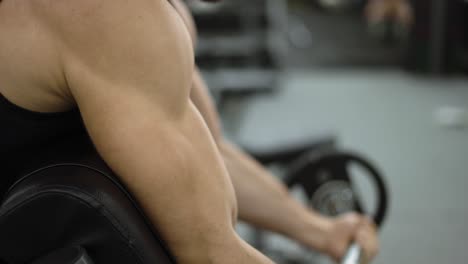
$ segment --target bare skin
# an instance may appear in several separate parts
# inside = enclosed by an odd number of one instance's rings
[[[411,5],[408,0],[370,0],[367,5],[365,9],[365,15],[369,23],[377,23],[382,21],[386,19],[392,19],[397,21],[406,27],[410,28],[414,21],[413,10]]]
[[[249,205],[249,199],[257,199],[258,203],[268,202],[267,196],[284,204],[278,208],[285,208],[292,215],[306,211],[288,199],[283,186],[266,177],[268,173],[256,165],[233,146],[219,140],[221,136],[216,134],[217,118],[201,93],[198,101],[191,93],[197,109],[190,98],[191,88],[197,80],[203,82],[194,70],[192,40],[183,20],[165,0],[135,0],[130,3],[124,0],[102,1],[85,0],[77,1],[30,0],[26,1],[3,0],[0,5],[0,32],[9,38],[0,38],[0,93],[17,105],[37,112],[60,112],[76,107],[80,109],[88,131],[101,155],[134,194],[175,255],[179,263],[272,263],[269,260],[239,238],[233,228],[237,219],[237,204],[241,205],[240,217],[293,237],[303,228],[316,229],[316,223],[306,216],[296,223],[277,218],[279,225],[266,221],[272,214],[266,210],[259,217]],[[245,184],[246,180],[235,176],[229,177],[228,172],[244,168],[249,162],[252,166],[239,175],[248,173],[262,175],[257,182],[270,192],[265,196],[248,198],[252,193],[243,187],[233,188]],[[308,239],[316,247],[335,244],[333,237],[343,234],[330,226],[327,239],[295,238],[306,244]],[[353,220],[337,226],[358,226],[363,223],[356,215]],[[349,232],[348,241],[355,236],[355,232]],[[206,124],[198,110],[204,112]]]
[[[366,257],[370,262],[378,253],[379,244],[374,223],[365,217],[354,214],[347,215],[336,219],[326,218],[306,208],[293,199],[289,194],[287,188],[281,183],[262,166],[236,146],[227,142],[222,136],[219,118],[205,83],[197,69],[194,73],[191,95],[192,100],[204,118],[217,144],[232,180],[236,194],[239,210],[240,219],[265,229],[286,235],[312,249],[318,250],[338,261],[345,253],[350,241],[355,240],[361,245],[365,252]],[[197,31],[191,14],[182,1],[178,0],[171,0],[184,21],[195,45],[197,38]]]
[[[272,263],[268,259],[240,239],[234,231],[237,215],[237,204],[233,187],[221,157],[206,125],[189,98],[193,72],[193,53],[191,40],[182,20],[166,0],[82,0],[78,1],[30,0],[21,1],[5,0],[0,3],[0,29],[5,38],[0,38],[0,92],[14,103],[27,109],[43,112],[65,111],[77,106],[82,115],[87,129],[100,154],[133,193],[180,263]]]

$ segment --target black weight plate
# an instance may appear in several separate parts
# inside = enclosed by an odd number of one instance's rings
[[[376,190],[377,198],[377,208],[375,212],[371,214],[376,224],[380,227],[384,221],[387,213],[388,203],[388,191],[382,174],[366,159],[356,153],[337,151],[329,151],[320,153],[310,153],[304,156],[295,163],[287,177],[285,182],[290,188],[296,185],[301,185],[304,189],[309,199],[313,197],[318,185],[326,184],[332,181],[336,183],[333,188],[338,188],[340,182],[352,182],[346,169],[351,165],[356,165],[364,169]],[[360,201],[356,201],[356,206],[357,211],[361,211]],[[322,195],[323,199],[331,199],[325,195]],[[329,172],[327,175],[320,172],[325,171]],[[356,197],[357,193],[353,196]]]

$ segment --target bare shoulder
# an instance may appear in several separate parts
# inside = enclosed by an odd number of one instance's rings
[[[174,105],[188,96],[193,69],[193,53],[190,37],[179,15],[166,0],[3,0],[0,6],[0,32],[10,38],[0,38],[0,80],[4,85],[16,89],[8,91],[2,88],[1,92],[8,95],[19,104],[35,110],[53,111],[65,109],[73,104],[79,104],[78,97],[96,97],[95,93],[100,89],[107,94],[117,92],[117,88],[133,87],[133,92],[151,96],[168,104]]]
[[[136,87],[140,89],[168,89],[186,94],[180,88],[187,87],[186,80],[191,78],[193,67],[193,54],[190,38],[179,16],[166,0],[35,0],[36,10],[45,14],[42,20],[54,37],[62,55],[64,68],[68,83],[77,87],[92,87],[81,83],[84,75],[90,78],[98,78],[108,83],[113,87],[116,82],[122,87]],[[96,86],[95,79],[92,86]]]
[[[55,14],[57,17],[64,16],[71,19],[71,15],[76,16],[76,15],[80,16],[91,17],[105,13],[107,15],[122,13],[131,13],[135,11],[141,12],[144,10],[151,13],[157,12],[157,10],[163,10],[163,7],[167,4],[165,0],[86,0],[27,0],[28,5],[48,16]]]
[[[163,0],[70,0],[30,0],[29,5],[38,19],[51,31],[62,36],[71,37],[66,33],[71,33],[78,34],[77,37],[82,35],[105,37],[115,31],[124,30],[130,23],[141,25],[148,22],[148,18],[152,18],[151,22],[155,25],[167,20],[168,16],[168,6],[167,1]],[[107,33],[102,35],[103,31]]]

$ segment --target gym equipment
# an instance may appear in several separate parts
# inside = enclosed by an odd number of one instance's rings
[[[44,257],[33,262],[32,264],[45,264],[53,263],[76,264],[92,264],[94,263],[90,258],[86,251],[80,247],[73,247],[69,248],[64,248],[50,254]]]
[[[276,10],[274,2],[283,0],[270,1],[259,0],[246,3],[240,1],[226,1],[212,12],[199,12],[197,8],[192,7],[193,16],[197,26],[199,35],[196,53],[197,65],[202,68],[246,67],[254,67],[272,69],[276,69],[280,61],[279,54],[272,37],[282,33],[277,28],[277,21],[281,17],[270,9]]]
[[[370,215],[379,228],[383,224],[387,213],[389,194],[382,174],[369,161],[358,154],[339,150],[336,144],[336,138],[330,136],[318,140],[317,138],[292,144],[287,148],[278,146],[262,151],[251,151],[252,155],[260,162],[266,165],[278,164],[285,169],[283,180],[290,189],[300,187],[304,192],[308,204],[316,210],[328,216],[336,216],[343,213],[354,211],[368,214],[353,183],[351,167],[355,166],[362,169],[375,188],[377,208]],[[360,246],[352,244],[341,264],[359,264],[361,253]],[[261,231],[255,231],[255,246],[261,250],[267,251]]]
[[[313,135],[308,135],[302,138],[292,138],[288,140],[283,140],[282,142],[275,145],[270,145],[261,147],[259,146],[244,146],[244,149],[254,158],[265,166],[269,166],[273,164],[279,164],[289,170],[293,163],[295,163],[299,158],[304,156],[309,153],[320,152],[325,149],[335,149],[337,146],[337,136],[330,132],[326,131]]]
[[[32,172],[17,181],[9,190],[0,206],[0,263],[17,264],[29,263],[36,264],[102,264],[106,263],[119,264],[139,263],[144,264],[170,264],[175,262],[168,250],[133,198],[125,189],[95,151],[90,142],[76,141],[64,141],[64,144],[74,144],[73,148],[60,152],[50,151],[56,154],[53,159],[45,161],[41,169]]]
[[[0,207],[0,263],[16,264],[21,263],[44,264],[88,264],[111,263],[119,264],[138,263],[154,263],[169,264],[175,262],[169,251],[147,220],[135,201],[109,169],[89,143],[81,141],[73,141],[75,151],[59,152],[54,159],[44,163],[43,167],[30,173],[17,181],[8,191]],[[346,155],[335,152],[325,152],[325,148],[330,151],[335,144],[333,136],[320,142],[313,140],[314,144],[296,144],[287,149],[280,149],[275,153],[256,153],[257,157],[265,163],[271,163],[278,159],[288,164],[295,163],[286,180],[289,185],[302,184],[308,189],[321,193],[333,193],[331,200],[326,197],[319,201],[330,203],[323,208],[332,208],[331,203],[354,205],[349,201],[349,195],[340,196],[336,193],[347,193],[343,188],[324,188],[333,180],[341,180],[347,177],[330,177],[325,181],[312,180],[311,174],[323,169],[343,166],[349,162],[357,162],[368,168],[374,176],[379,174],[370,165],[355,155]],[[385,213],[377,213],[376,218],[377,223],[382,223]],[[376,176],[377,185],[384,186],[382,179]],[[387,201],[386,195],[380,200]],[[335,205],[333,208],[344,208]],[[297,156],[305,157],[298,160]]]
[[[358,193],[353,185],[349,170],[350,166],[356,165],[364,169],[375,187],[377,196],[377,209],[371,215],[375,223],[380,227],[383,223],[387,212],[388,204],[388,192],[383,177],[375,167],[371,165],[368,161],[357,154],[333,150],[327,150],[314,153],[310,153],[301,158],[293,165],[291,170],[285,180],[287,185],[291,188],[299,184],[304,190],[310,202],[310,205],[318,211],[326,215],[334,216],[353,211],[361,213],[369,213],[364,210]],[[341,264],[360,264],[361,250],[358,245],[354,244],[350,247],[345,257]]]
[[[356,165],[364,169],[375,187],[378,198],[377,202],[378,206],[372,216],[376,224],[380,226],[383,222],[386,215],[388,204],[388,194],[383,177],[379,171],[365,159],[356,154],[341,151],[331,150],[322,151],[309,153],[302,157],[292,165],[292,167],[285,180],[286,184],[291,188],[299,184],[303,187],[310,201],[312,207],[326,215],[333,216],[352,211],[356,211],[361,213],[365,213],[361,203],[352,182],[348,168],[352,165]]]
[[[401,23],[394,19],[388,19],[388,18],[380,22],[368,25],[368,31],[371,36],[377,40],[385,44],[393,45],[394,44],[405,45],[408,38],[411,29],[407,27]]]
[[[287,44],[283,36],[287,31],[287,9],[286,0],[258,0],[254,1],[224,1],[208,12],[196,4],[190,5],[198,30],[198,41],[196,51],[196,65],[202,69],[210,88],[215,89],[211,91],[224,99],[232,95],[236,98],[237,92],[246,92],[251,94],[275,91],[278,74],[284,64],[287,53]]]
[[[444,1],[433,1],[415,0],[411,2],[413,7],[415,20],[412,31],[410,32],[409,43],[406,53],[405,66],[410,71],[420,72],[438,75],[443,75],[461,71],[466,71],[468,68],[468,39],[467,22],[468,2],[464,0]]]

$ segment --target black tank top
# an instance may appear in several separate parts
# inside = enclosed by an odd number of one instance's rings
[[[40,113],[27,110],[16,105],[7,100],[4,96],[0,94],[0,200],[4,193],[14,181],[27,173],[53,162],[59,162],[62,156],[66,156],[71,152],[75,152],[80,151],[80,146],[90,146],[91,144],[85,129],[80,115],[78,109],[60,113]]]

